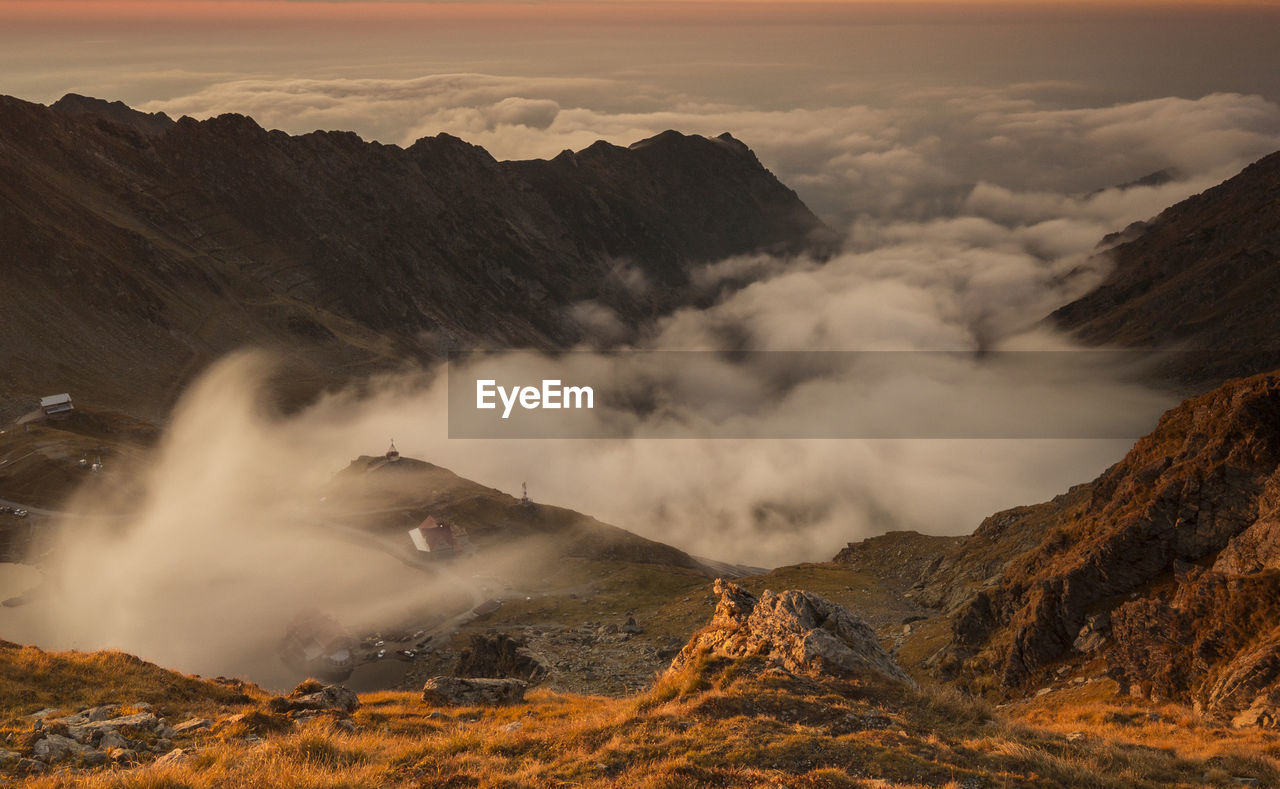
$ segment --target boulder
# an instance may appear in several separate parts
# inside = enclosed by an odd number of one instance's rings
[[[303,710],[328,711],[335,711],[345,714],[350,714],[360,707],[360,702],[356,693],[342,686],[330,685],[322,685],[314,680],[307,680],[297,686],[289,695],[272,698],[267,705],[270,710],[279,713],[286,713]]]
[[[286,715],[254,709],[219,719],[213,726],[213,731],[224,738],[264,735],[269,735],[287,731],[293,728],[295,722]]]
[[[48,771],[48,767],[43,763],[37,760],[24,758],[19,761],[15,766],[15,771],[21,775],[28,775],[41,774]]]
[[[91,749],[68,737],[56,734],[51,734],[36,742],[33,748],[33,755],[40,761],[51,764],[60,762],[81,754]]]
[[[158,766],[163,766],[180,764],[188,758],[189,753],[180,748],[176,748],[169,751],[155,760],[154,764]]]
[[[531,684],[539,683],[548,676],[549,669],[543,658],[527,648],[524,641],[502,634],[493,637],[477,634],[471,636],[470,645],[462,650],[454,672],[455,677],[490,678],[511,678],[523,680]]]
[[[96,750],[87,750],[80,755],[80,764],[84,767],[99,767],[108,764],[111,760],[108,754],[102,751]]]
[[[194,732],[211,728],[212,724],[211,720],[200,718],[193,718],[172,727],[173,735],[179,735],[194,733]]]
[[[471,678],[439,676],[426,681],[422,693],[423,701],[436,706],[498,706],[518,703],[522,702],[529,684],[523,680],[510,678]]]
[[[100,750],[109,751],[113,749],[135,749],[136,743],[120,734],[118,731],[112,730],[105,733],[96,745]]]
[[[776,593],[768,591],[757,597],[733,583],[718,578],[714,588],[720,598],[710,625],[695,635],[676,657],[669,671],[678,672],[707,653],[727,658],[762,657],[768,666],[810,676],[852,676],[870,671],[911,686],[914,682],[881,646],[872,628],[849,610],[816,594],[799,590]]]

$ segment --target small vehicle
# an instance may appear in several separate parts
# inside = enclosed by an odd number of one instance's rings
[[[12,513],[20,518],[24,518],[28,517],[28,511],[24,509],[17,509]]]
[[[387,653],[387,649],[381,649],[377,652],[376,657],[380,659],[385,657]]]
[[[398,656],[402,658],[411,660],[416,657],[416,653],[414,650],[404,649],[399,649],[394,653]]]

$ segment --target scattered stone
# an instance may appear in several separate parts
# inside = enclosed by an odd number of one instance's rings
[[[201,718],[192,718],[177,725],[171,728],[174,735],[183,735],[193,733],[197,731],[209,729],[212,727],[212,721]]]
[[[34,744],[33,753],[36,759],[50,764],[60,762],[89,750],[83,745],[73,739],[57,734],[50,734]]]
[[[634,616],[628,615],[628,617],[621,629],[621,632],[634,635],[641,634],[644,632],[635,620]]]
[[[158,766],[166,766],[180,764],[188,758],[189,754],[181,748],[174,748],[155,760],[154,764]]]
[[[118,731],[110,730],[103,734],[97,745],[98,749],[109,751],[113,749],[131,749],[135,747],[135,743],[131,740],[122,736]]]
[[[131,764],[138,761],[138,757],[136,751],[129,748],[116,747],[108,750],[107,754],[114,763],[119,764]]]
[[[80,762],[83,767],[99,767],[108,764],[111,760],[108,754],[99,750],[90,750],[83,752],[80,756]]]
[[[48,771],[48,766],[41,762],[34,759],[24,758],[19,761],[15,766],[15,770],[18,774],[25,775],[41,774]]]
[[[104,721],[116,717],[121,706],[114,704],[110,704],[85,710],[80,714],[84,715],[87,721],[92,722]]]
[[[15,763],[21,760],[22,756],[20,752],[4,749],[0,749],[0,766],[7,766]]]
[[[429,679],[424,686],[422,694],[423,701],[437,706],[494,706],[518,703],[523,702],[525,692],[529,685],[524,680],[514,679],[442,677]]]
[[[348,718],[343,718],[334,721],[334,728],[341,731],[349,733],[353,733],[356,731],[356,727],[353,721]]]

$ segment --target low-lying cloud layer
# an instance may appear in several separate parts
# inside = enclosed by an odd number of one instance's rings
[[[828,262],[747,258],[720,262],[694,274],[697,285],[712,290],[724,279],[751,283],[705,309],[684,309],[660,321],[636,347],[661,350],[1070,350],[1074,344],[1040,324],[1045,314],[1096,285],[1109,263],[1094,249],[1100,238],[1234,174],[1245,163],[1280,146],[1280,107],[1256,96],[1215,94],[1196,99],[1168,97],[1102,107],[1068,106],[1078,86],[1050,83],[909,91],[881,103],[773,110],[666,95],[637,79],[508,77],[458,74],[402,80],[238,80],[144,108],[200,116],[235,110],[284,129],[353,128],[370,137],[402,143],[443,130],[487,147],[498,157],[547,156],[603,138],[623,144],[669,128],[708,134],[729,130],[752,146],[768,166],[849,236],[845,252]],[[391,434],[406,452],[453,468],[466,476],[511,490],[527,479],[538,498],[585,511],[634,531],[718,558],[768,565],[826,558],[843,542],[893,527],[962,534],[998,508],[1040,500],[1097,475],[1128,448],[1117,440],[927,441],[448,441],[442,386],[404,388],[403,381],[370,402],[329,401],[301,418],[352,453],[373,451]],[[857,409],[906,422],[919,401],[891,387],[867,387],[856,403],[825,383],[850,380],[854,371],[836,368],[801,388],[778,393],[759,387],[758,418],[779,423],[831,409]],[[917,390],[955,391],[956,402],[1004,408],[1033,391],[1025,381],[1008,381],[1006,398],[991,388],[990,369],[978,376],[940,367],[916,382]],[[1171,398],[1116,381],[1098,391],[1099,409],[1118,407],[1151,423]],[[590,328],[608,346],[624,335],[620,320],[602,305],[586,302],[565,316]],[[726,368],[688,372],[690,392],[759,371]],[[1168,182],[1122,188],[1116,186],[1157,170],[1170,171]],[[632,427],[637,436],[660,426],[641,422]]]

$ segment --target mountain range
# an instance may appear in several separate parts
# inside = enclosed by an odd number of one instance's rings
[[[446,134],[424,138],[406,148],[364,141],[350,132],[317,132],[300,136],[265,130],[247,116],[223,115],[204,121],[137,112],[123,105],[71,94],[49,107],[0,96],[1,309],[7,321],[0,363],[10,417],[33,397],[74,386],[83,401],[156,418],[205,364],[233,349],[249,345],[287,351],[293,379],[306,391],[340,378],[439,356],[448,350],[511,346],[561,348],[598,333],[594,323],[575,319],[575,305],[612,310],[618,326],[634,327],[691,299],[687,277],[698,264],[755,252],[824,254],[835,243],[833,233],[739,141],[727,134],[710,139],[669,131],[625,148],[603,142],[544,161],[499,162],[482,149]]]

